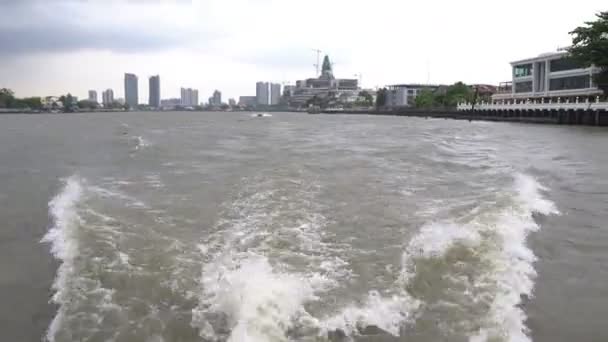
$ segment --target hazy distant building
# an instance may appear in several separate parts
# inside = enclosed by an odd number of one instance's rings
[[[257,97],[255,96],[240,96],[239,99],[239,103],[238,101],[239,106],[250,107],[252,107],[256,105],[257,103]]]
[[[415,98],[425,91],[435,92],[441,86],[437,85],[409,84],[398,84],[396,85],[391,85],[387,86],[387,90],[385,96],[385,100],[384,107],[406,107],[415,105]]]
[[[156,108],[160,108],[160,79],[158,75],[149,78],[149,106]]]
[[[215,90],[212,97],[212,103],[210,103],[214,106],[219,106],[222,104],[221,93],[219,90]]]
[[[198,90],[190,88],[181,88],[181,105],[184,106],[195,106],[199,105],[198,98]]]
[[[125,73],[124,81],[125,93],[125,103],[131,107],[136,107],[138,104],[138,79],[135,74]]]
[[[228,101],[228,104],[232,107],[236,106],[236,102],[234,98],[230,98]]]
[[[88,93],[88,100],[95,103],[98,103],[98,98],[97,91],[93,90],[89,90]]]
[[[181,105],[181,98],[172,98],[170,99],[165,99],[161,100],[160,106],[164,109],[173,109],[176,107]]]
[[[293,85],[285,85],[283,91],[283,96],[291,96],[293,95],[295,90],[295,86]]]
[[[193,91],[192,89],[192,94],[191,98],[192,104],[190,105],[194,106],[198,106],[199,104],[199,99],[198,90],[194,89]]]
[[[256,85],[256,94],[257,104],[260,105],[269,105],[269,83],[265,82],[257,82]]]
[[[276,83],[272,83],[270,86],[270,105],[278,105],[280,101],[281,93],[281,85]]]
[[[102,101],[104,106],[109,106],[113,104],[114,102],[114,94],[112,89],[108,89],[102,92]]]
[[[330,98],[339,97],[343,95],[352,98],[359,92],[359,85],[357,79],[348,79],[336,78],[333,72],[333,68],[328,56],[325,56],[323,60],[321,75],[315,78],[310,78],[303,80],[297,80],[291,96],[287,99],[287,103],[291,106],[298,107],[306,106],[309,101],[314,97],[321,98]]]

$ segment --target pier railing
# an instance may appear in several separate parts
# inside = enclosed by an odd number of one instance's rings
[[[591,101],[587,98],[583,101],[579,101],[579,97],[574,100],[576,101],[562,101],[559,97],[556,101],[550,100],[524,100],[502,101],[494,103],[487,102],[483,102],[475,104],[469,103],[460,103],[456,106],[458,111],[483,111],[506,110],[523,110],[532,111],[555,110],[608,110],[608,102],[601,102],[599,97],[596,97],[595,101]]]

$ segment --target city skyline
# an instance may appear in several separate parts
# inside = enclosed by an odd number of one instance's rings
[[[436,4],[406,4],[398,1],[380,0],[372,6],[365,2],[339,1],[329,3],[313,0],[302,11],[301,16],[331,19],[335,27],[348,28],[348,35],[332,34],[325,25],[295,26],[290,19],[291,2],[246,1],[242,0],[219,2],[184,1],[171,4],[150,1],[101,3],[60,0],[49,3],[28,0],[0,2],[0,64],[1,86],[13,89],[18,96],[43,96],[70,93],[85,99],[89,89],[115,89],[117,97],[124,97],[121,79],[124,72],[132,72],[142,78],[157,74],[163,75],[161,90],[164,99],[178,97],[181,84],[189,84],[207,95],[218,87],[226,98],[254,94],[253,84],[260,79],[282,84],[315,76],[316,48],[328,54],[336,61],[335,76],[345,78],[363,75],[363,86],[368,88],[406,82],[449,84],[458,81],[495,84],[510,79],[509,61],[554,50],[571,42],[568,32],[604,8],[603,1],[581,1],[575,6],[547,1],[525,2],[517,0],[493,4],[491,13],[473,1]],[[138,103],[148,103],[148,86],[139,85]],[[537,24],[539,15],[548,15],[542,26]],[[408,44],[397,44],[394,39],[403,36]],[[216,20],[229,12],[231,20]],[[265,40],[256,39],[262,31],[267,33]],[[35,23],[30,17],[40,18]],[[66,13],[59,18],[57,12]]]

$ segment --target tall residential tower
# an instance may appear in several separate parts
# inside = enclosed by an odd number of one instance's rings
[[[125,104],[131,107],[136,107],[138,104],[138,79],[135,74],[125,73],[124,81],[125,93]]]
[[[158,75],[149,78],[149,106],[156,108],[160,108],[160,98],[161,100],[160,91],[160,79]]]

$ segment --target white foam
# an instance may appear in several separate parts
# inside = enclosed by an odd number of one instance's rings
[[[145,139],[141,136],[136,136],[135,138],[134,136],[135,144],[135,150],[144,149],[142,148],[148,147],[151,145],[149,141]]]
[[[238,261],[232,260],[227,260],[223,263],[210,265],[204,268],[202,282],[206,292],[207,302],[211,304],[210,310],[214,312],[222,312],[227,316],[230,332],[229,341],[237,342],[244,341],[261,341],[284,340],[288,329],[295,318],[299,315],[307,315],[303,307],[304,302],[315,299],[313,287],[305,277],[274,270],[265,257],[253,254],[249,257]],[[214,334],[211,327],[201,330],[203,337],[213,338]],[[195,315],[202,315],[201,311],[195,311]],[[199,322],[205,321],[201,316]]]
[[[53,286],[55,293],[52,298],[52,301],[60,306],[58,312],[51,323],[48,329],[47,338],[50,342],[53,342],[56,334],[63,320],[65,313],[65,309],[64,304],[69,301],[69,282],[74,272],[74,262],[79,253],[78,239],[77,236],[80,218],[78,214],[77,206],[83,192],[80,179],[76,176],[72,176],[67,179],[61,192],[50,201],[49,205],[50,213],[54,221],[54,225],[43,238],[42,242],[51,243],[51,251],[54,256],[61,261]]]
[[[520,202],[525,206],[527,210],[545,215],[556,214],[560,214],[553,202],[545,198],[542,194],[543,191],[548,191],[548,189],[531,176],[519,173],[515,177],[515,187],[517,191]]]
[[[521,342],[528,342],[532,340],[528,335],[529,330],[525,324],[527,317],[521,306],[521,296],[532,296],[536,274],[533,264],[536,260],[534,253],[526,244],[528,234],[540,228],[533,218],[533,213],[550,214],[555,214],[559,213],[554,203],[542,196],[541,191],[548,190],[531,177],[522,173],[515,176],[515,203],[498,214],[493,225],[482,225],[495,233],[491,253],[485,254],[485,258],[493,267],[481,281],[495,284],[494,295],[486,322],[479,331],[471,336],[470,341],[479,342],[505,337],[510,341]]]
[[[422,227],[419,231],[410,241],[404,256],[408,258],[415,257],[422,257],[427,258],[443,256],[449,249],[457,243],[464,244],[468,246],[474,246],[479,244],[481,238],[478,232],[465,226],[449,222],[433,222]]]
[[[206,262],[203,266],[198,306],[193,312],[192,325],[198,328],[201,336],[206,339],[213,340],[226,338],[229,331],[229,341],[286,341],[289,330],[303,328],[318,329],[315,319],[306,312],[305,303],[317,300],[318,295],[339,285],[337,278],[348,274],[347,263],[338,257],[333,245],[322,241],[325,218],[319,214],[314,199],[316,192],[299,188],[302,184],[291,183],[294,189],[278,190],[275,184],[255,180],[243,189],[236,200],[228,205],[216,227],[217,231],[209,235],[199,248]],[[208,321],[219,314],[225,315],[227,322]],[[292,263],[307,266],[302,272],[295,272]]]
[[[350,337],[358,334],[358,330],[367,326],[373,325],[395,336],[399,336],[399,331],[402,326],[412,318],[412,313],[415,312],[420,304],[417,300],[411,298],[405,292],[398,295],[387,296],[383,297],[376,291],[370,291],[363,305],[352,305],[340,311],[340,313],[323,321],[320,325],[322,329],[323,334],[333,331],[340,330]]]

